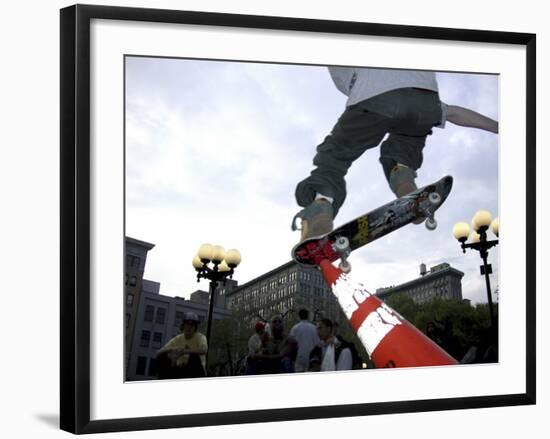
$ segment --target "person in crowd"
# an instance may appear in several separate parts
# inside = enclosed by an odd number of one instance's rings
[[[245,374],[250,375],[258,374],[258,372],[261,368],[261,354],[270,336],[265,332],[265,323],[257,321],[255,325],[255,333],[249,338],[248,345],[248,353]]]
[[[333,335],[341,344],[342,349],[347,348],[349,349],[352,357],[352,369],[362,369],[364,362],[357,349],[354,343],[345,339],[338,331],[339,326],[337,321],[333,321]],[[369,363],[368,359],[365,363],[367,366]]]
[[[450,355],[459,360],[464,354],[459,342],[458,338],[454,335],[453,324],[452,320],[448,317],[442,323],[436,319],[428,322],[426,326],[426,335],[443,349]]]
[[[205,336],[198,331],[198,326],[200,322],[198,315],[192,312],[188,312],[184,316],[183,320],[180,326],[181,333],[170,340],[157,352],[158,372],[159,379],[168,378],[181,378],[202,377],[206,376],[206,355],[208,351],[208,344]]]
[[[428,321],[426,325],[426,335],[433,341],[441,347],[443,347],[442,327],[440,325],[436,325],[436,321]]]
[[[290,335],[296,339],[298,347],[296,359],[294,366],[295,372],[304,372],[308,370],[309,364],[309,356],[312,349],[320,342],[317,332],[316,326],[309,321],[309,311],[304,308],[299,310],[298,314],[300,319],[300,321],[291,328]]]
[[[296,357],[298,348],[296,339],[290,335],[286,336],[284,330],[283,318],[279,313],[271,319],[271,335],[266,344],[262,354],[256,356],[262,360],[262,364],[261,373],[294,373],[294,364]]]
[[[317,324],[317,330],[320,341],[318,345],[314,347],[310,354],[310,371],[316,371],[351,370],[353,363],[351,350],[334,335],[334,326],[333,321],[327,318],[323,318]]]

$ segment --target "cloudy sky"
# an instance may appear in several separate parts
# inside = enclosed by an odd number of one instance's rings
[[[295,185],[310,173],[316,147],[330,131],[345,107],[346,97],[334,87],[326,67],[192,60],[127,57],[126,62],[126,235],[155,244],[148,257],[145,278],[161,283],[161,294],[186,297],[198,288],[207,289],[206,281],[197,282],[191,260],[201,244],[206,242],[240,250],[243,258],[234,278],[244,283],[290,260],[290,252],[300,233],[290,231],[291,219],[299,209],[294,198]],[[484,278],[478,273],[481,260],[476,252],[470,251],[464,255],[452,235],[452,226],[459,221],[469,222],[477,209],[485,209],[498,216],[498,136],[478,130],[459,127],[448,123],[444,129],[434,129],[424,150],[424,163],[417,180],[419,187],[449,174],[454,177],[453,191],[436,216],[440,227],[432,233],[423,226],[410,225],[355,252],[351,259],[355,274],[371,291],[417,278],[422,261],[429,267],[445,261],[463,272],[463,296],[475,302],[487,302]],[[393,195],[388,187],[378,160],[379,148],[373,148],[354,163],[347,176],[348,198],[334,222],[339,225],[391,200]],[[498,77],[494,75],[437,73],[441,98],[445,103],[465,106],[498,120]],[[492,287],[498,286],[498,247],[489,254],[493,266]]]

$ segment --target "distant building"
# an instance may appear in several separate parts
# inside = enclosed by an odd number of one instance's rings
[[[399,293],[403,293],[412,298],[415,303],[421,304],[429,302],[437,297],[462,301],[462,291],[461,280],[464,275],[464,273],[452,267],[447,263],[444,263],[431,267],[430,271],[426,271],[426,266],[421,263],[420,270],[420,277],[411,281],[395,286],[377,289],[375,294],[384,301],[391,295]]]
[[[214,293],[214,306],[222,308],[226,308],[226,295],[231,291],[236,288],[238,284],[237,281],[231,279],[227,279],[224,285],[218,286]],[[209,292],[202,290],[197,290],[191,294],[190,299],[192,302],[209,304]]]
[[[156,378],[156,352],[169,340],[180,332],[179,328],[185,312],[195,312],[201,322],[207,320],[209,305],[207,292],[199,290],[192,294],[192,300],[187,300],[183,298],[160,295],[160,283],[148,280],[143,278],[148,251],[154,248],[154,244],[126,237],[125,294],[125,319],[126,329],[125,334],[126,370],[125,374],[127,380],[144,380]],[[226,293],[237,286],[237,281],[228,279],[225,284],[218,287],[215,292],[215,299],[213,311],[213,320],[227,318],[232,313],[224,307]]]
[[[190,300],[195,303],[199,303],[208,304],[209,302],[209,292],[201,290],[198,290],[190,294]]]
[[[244,313],[244,317],[249,323],[261,317],[269,320],[273,315],[291,310],[297,313],[300,308],[305,307],[310,311],[312,317],[319,316],[327,317],[340,322],[345,318],[334,295],[324,280],[319,270],[315,268],[307,268],[291,261],[276,268],[252,280],[225,293],[227,308]]]
[[[142,285],[142,291],[146,293],[157,294],[161,293],[160,292],[160,283],[144,279],[143,278]]]
[[[143,277],[148,251],[152,249],[155,245],[149,243],[128,237],[125,238],[125,253],[126,257],[125,266],[125,352],[126,366],[128,363],[130,352],[134,339],[136,315],[139,307],[143,281]]]

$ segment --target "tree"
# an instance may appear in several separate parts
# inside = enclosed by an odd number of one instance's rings
[[[425,334],[429,322],[434,324],[436,329],[433,338],[444,349],[456,359],[460,361],[472,346],[482,346],[482,349],[487,349],[487,345],[496,344],[496,340],[490,338],[491,333],[490,329],[490,318],[488,304],[479,304],[472,307],[468,302],[441,298],[437,297],[430,302],[423,304],[417,304],[405,293],[391,295],[385,302]],[[493,306],[496,314],[498,311],[498,303]]]
[[[248,340],[254,328],[250,328],[246,321],[244,312],[238,310],[234,310],[231,316],[226,318],[212,321],[211,333],[209,346],[207,371],[209,376],[238,375],[244,367],[245,356],[248,350],[247,346]],[[202,326],[200,329],[205,330]]]
[[[398,294],[394,294],[388,297],[386,301],[386,304],[403,316],[407,320],[412,323],[416,317],[420,310],[420,306],[414,302],[412,298],[405,294],[402,293]]]

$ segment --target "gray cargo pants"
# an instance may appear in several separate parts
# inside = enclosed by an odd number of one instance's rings
[[[340,117],[332,131],[318,147],[313,163],[316,167],[307,178],[297,185],[295,195],[299,205],[306,208],[314,199],[317,192],[333,198],[334,217],[346,198],[346,184],[344,178],[351,164],[367,150],[380,144],[386,134],[390,134],[382,144],[380,151],[380,160],[387,180],[395,163],[401,163],[415,170],[421,166],[423,159],[422,153],[427,136],[431,134],[432,127],[440,124],[442,119],[441,103],[437,92],[413,88],[403,88],[384,93],[348,107]]]

